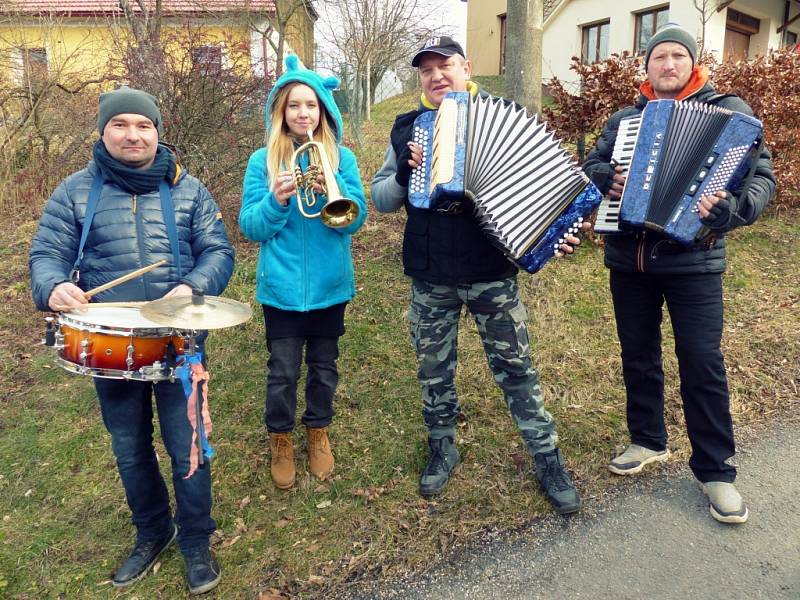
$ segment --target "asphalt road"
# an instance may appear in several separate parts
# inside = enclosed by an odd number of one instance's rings
[[[603,501],[587,502],[586,510],[574,517],[549,516],[513,539],[484,540],[424,573],[399,581],[387,582],[353,597],[361,599],[445,600],[482,599],[598,600],[602,599],[783,600],[800,600],[800,423],[775,424],[757,440],[739,449],[737,486],[751,510],[748,522],[742,525],[718,524],[709,514],[707,501],[687,468],[666,476],[649,475],[647,469]]]

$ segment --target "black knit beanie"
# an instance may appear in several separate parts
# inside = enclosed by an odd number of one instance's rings
[[[157,99],[149,93],[129,87],[124,86],[112,91],[101,94],[99,99],[98,120],[98,129],[101,135],[106,125],[111,118],[119,114],[136,114],[144,116],[150,119],[156,127],[161,137],[163,133],[161,115]]]
[[[667,23],[652,36],[647,45],[645,59],[645,70],[651,55],[655,47],[664,42],[674,42],[684,46],[689,53],[692,59],[693,65],[697,63],[697,42],[694,36],[688,31],[675,23]]]

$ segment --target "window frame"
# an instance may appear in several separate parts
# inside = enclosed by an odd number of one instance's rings
[[[642,29],[642,22],[645,17],[649,15],[653,15],[653,26],[650,34],[650,38],[659,30],[658,17],[659,13],[666,12],[666,17],[665,21],[669,23],[669,18],[670,4],[660,6],[634,13],[635,20],[633,46],[633,56],[645,56],[647,43],[639,49],[639,45]]]
[[[192,64],[192,68],[210,74],[217,74],[222,73],[225,68],[225,48],[223,43],[208,43],[192,48],[190,52]]]
[[[593,64],[603,61],[609,57],[608,47],[606,47],[606,55],[602,56],[601,50],[602,30],[606,26],[606,41],[610,40],[610,19],[607,19],[585,24],[580,26],[581,32],[581,63],[587,65]],[[596,35],[595,46],[593,49],[594,55],[594,59],[590,60],[587,52],[590,33],[591,30],[596,30]]]

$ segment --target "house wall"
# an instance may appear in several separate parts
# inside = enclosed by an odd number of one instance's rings
[[[470,0],[468,4],[467,29],[467,48],[468,58],[472,61],[473,75],[499,75],[501,39],[500,18],[506,11],[506,0]]]
[[[115,51],[115,40],[123,39],[130,32],[119,20],[104,17],[82,18],[55,17],[55,18],[32,19],[0,23],[0,77],[16,78],[20,76],[20,60],[14,48],[25,47],[31,48],[42,47],[46,49],[49,73],[67,80],[92,76],[107,72],[109,63]],[[248,55],[251,67],[257,75],[263,75],[264,44],[260,35],[251,31],[242,15],[226,18],[206,19],[165,19],[165,27],[184,28],[187,24],[200,30],[209,43],[222,43],[224,56],[230,58],[235,52],[243,52]],[[304,10],[298,10],[290,20],[285,53],[297,52],[306,65],[313,65],[313,21]],[[267,65],[274,70],[275,55],[267,42]]]
[[[543,77],[545,81],[554,76],[564,81],[575,83],[575,75],[569,68],[572,56],[581,56],[581,27],[603,21],[610,20],[609,53],[619,53],[634,50],[635,13],[669,5],[670,12],[669,19],[692,31],[698,38],[702,38],[702,19],[692,0],[616,0],[612,2],[596,0],[564,0],[544,23],[543,42]],[[475,73],[479,75],[499,74],[500,33],[498,16],[506,12],[506,0],[471,0],[468,4],[468,46]],[[785,0],[737,0],[727,7],[761,19],[760,32],[750,38],[749,55],[765,54],[769,49],[780,47],[783,37],[776,31],[783,21]],[[714,9],[706,25],[705,47],[721,60],[724,44],[727,9],[718,12]],[[789,27],[789,31],[800,32],[799,20]],[[800,10],[793,2],[790,17]]]

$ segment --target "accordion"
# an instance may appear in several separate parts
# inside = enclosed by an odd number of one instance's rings
[[[413,207],[453,213],[468,199],[477,220],[488,239],[511,260],[530,273],[538,271],[557,251],[565,236],[578,232],[582,220],[593,212],[602,199],[602,194],[589,180],[550,132],[524,109],[498,97],[473,97],[467,92],[452,92],[447,94],[437,111],[427,111],[415,119],[412,139],[422,147],[422,162],[411,173],[408,198]]]
[[[697,208],[700,198],[725,190],[736,190],[741,184],[757,157],[762,135],[762,125],[759,120],[744,114],[708,104],[670,100],[654,100],[647,103],[641,116],[621,120],[612,156],[612,162],[621,165],[626,179],[621,198],[616,200],[604,199],[599,208],[594,230],[601,234],[612,234],[631,229],[645,228],[655,230],[684,245],[693,245],[707,234],[708,230],[703,224]]]

